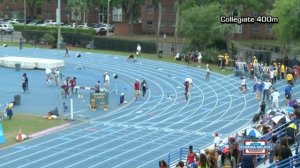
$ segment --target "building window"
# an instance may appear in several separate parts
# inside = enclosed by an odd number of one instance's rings
[[[266,26],[266,33],[271,34],[272,34],[272,24],[265,24]]]
[[[253,17],[258,17],[259,13],[255,11],[252,12]]]
[[[47,5],[51,4],[51,0],[46,0],[46,4],[49,4]]]
[[[238,34],[242,33],[242,24],[238,25],[236,25],[234,31],[234,33],[240,33]]]
[[[258,33],[259,31],[259,24],[258,23],[254,23],[253,25],[252,23],[252,33]]]
[[[51,19],[51,11],[46,11],[46,19]]]
[[[147,5],[146,8],[147,8],[146,11],[147,14],[153,14],[153,6],[151,5]]]
[[[152,21],[147,21],[146,26],[147,31],[148,30],[152,30],[153,28],[153,26]]]
[[[119,22],[123,21],[122,20],[122,8],[113,8],[113,10],[112,15],[113,13],[112,21]]]

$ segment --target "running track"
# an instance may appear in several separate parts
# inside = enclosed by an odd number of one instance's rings
[[[135,63],[126,61],[127,57],[88,53],[82,53],[83,57],[79,59],[74,57],[64,58],[64,50],[26,49],[21,52],[14,48],[6,48],[5,54],[10,55],[35,56],[43,58],[65,59],[65,72],[71,72],[80,61],[85,70],[75,72],[79,75],[82,73],[93,76],[97,71],[101,74],[106,71],[119,74],[121,85],[127,86],[127,98],[130,99],[128,105],[120,107],[115,104],[109,112],[98,113],[85,122],[67,129],[45,136],[27,141],[1,150],[0,155],[1,162],[0,167],[6,168],[17,167],[27,168],[38,167],[49,168],[64,167],[68,168],[91,167],[146,168],[157,168],[158,160],[166,159],[168,153],[181,147],[187,147],[192,144],[195,149],[203,148],[213,142],[213,132],[218,131],[221,136],[227,136],[238,129],[249,124],[253,114],[257,111],[259,106],[255,99],[254,93],[240,94],[237,88],[240,82],[239,78],[231,76],[223,76],[212,72],[210,81],[205,81],[205,71],[188,66],[142,59]],[[145,100],[133,101],[133,89],[131,85],[135,79],[146,79],[149,87]],[[192,77],[194,85],[191,90],[191,99],[185,101],[183,84],[184,80],[188,75]],[[283,81],[275,84],[281,93],[281,101],[279,105],[283,106]],[[90,114],[86,106],[74,108]],[[294,88],[294,94],[299,95],[299,87],[297,84]],[[248,86],[251,91],[252,82],[248,79]],[[95,79],[90,79],[89,83],[94,83]],[[69,51],[72,56],[77,52]],[[40,97],[30,98],[37,101]]]

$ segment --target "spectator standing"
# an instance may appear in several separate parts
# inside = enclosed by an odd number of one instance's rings
[[[19,43],[19,49],[22,50],[23,48],[23,42],[22,38],[20,38]]]
[[[260,102],[261,94],[263,91],[264,86],[262,82],[261,84],[261,82],[259,79],[256,89],[256,98],[258,102],[259,100]]]
[[[197,58],[199,66],[201,65],[202,60],[202,56],[201,52],[198,52],[198,57]]]
[[[259,82],[256,76],[254,74],[253,83],[253,92],[256,92],[257,88]]]
[[[225,147],[226,148],[223,148],[221,156],[221,164],[222,168],[236,168],[236,163],[235,159],[231,154],[230,150],[229,149]]]
[[[210,70],[211,72],[209,65],[210,64],[206,64],[206,78],[204,79],[209,80],[210,76]]]
[[[218,132],[215,132],[214,137],[214,148],[215,150],[219,150],[219,149],[222,145],[222,140],[219,136]]]
[[[253,63],[250,63],[250,78],[253,79],[254,79],[254,75],[255,77],[254,72],[254,67]]]
[[[274,109],[278,110],[279,108],[279,99],[280,95],[278,91],[277,90],[276,88],[273,92],[272,94],[271,92],[272,102],[272,109],[276,108]]]
[[[281,72],[280,74],[281,67],[281,63],[278,63],[277,66],[276,70],[277,68],[277,80],[280,80]]]
[[[258,60],[257,60],[256,56],[253,56],[253,63],[252,61],[253,65],[254,65],[258,64]]]
[[[293,80],[294,82],[293,75],[291,73],[287,73],[286,78],[287,83],[291,84],[293,87],[293,82],[294,84]]]
[[[221,70],[224,71],[225,71],[225,61],[226,63],[224,55],[221,60]]]
[[[27,93],[29,91],[28,82],[28,78],[26,73],[24,73],[22,77],[22,87],[24,94],[27,90]]]
[[[284,58],[284,63],[285,67],[289,67],[289,57],[286,55]]]
[[[260,115],[262,119],[265,114],[265,111],[266,105],[264,100],[263,100],[260,106]]]
[[[290,100],[291,100],[292,88],[292,86],[288,83],[287,83],[284,91],[285,91],[286,105],[288,105]]]
[[[288,145],[288,139],[285,137],[284,137],[281,139],[281,143],[279,148],[275,151],[274,158],[275,162],[279,162],[284,160],[288,158],[293,156],[292,153],[292,152]],[[285,161],[284,163],[280,163],[282,164],[286,163]],[[280,166],[279,164],[278,166]]]
[[[238,149],[238,144],[234,136],[230,136],[228,140],[229,144],[229,149],[231,154],[235,159],[235,164],[237,164],[238,154],[239,150]]]
[[[206,155],[202,153],[201,152],[199,158],[200,156],[200,163],[198,164],[201,164],[197,166],[200,168],[208,168],[208,163]]]
[[[269,100],[269,92],[271,88],[272,85],[270,81],[268,80],[267,79],[264,83],[263,96],[263,101],[264,101],[266,96],[267,96],[267,100]]]
[[[135,94],[135,100],[137,100],[140,94],[140,84],[138,79],[137,78],[134,84]]]
[[[141,48],[140,44],[137,44],[137,49],[136,50],[137,54],[137,58],[140,57],[141,57]]]
[[[171,46],[171,56],[173,57],[175,54],[175,49],[173,43]]]
[[[193,162],[194,164],[197,156],[196,153],[193,152],[193,146],[189,146],[189,151],[187,156],[187,160],[186,161],[187,165],[191,165]]]
[[[272,164],[274,161],[274,155],[276,151],[280,146],[277,142],[278,138],[277,135],[273,135],[271,140],[272,146],[272,148],[267,155],[264,160],[264,164],[267,159],[268,157],[269,159],[269,164]]]
[[[212,150],[209,150],[208,156],[209,154],[208,158],[208,162],[209,168],[218,168],[217,159],[218,157],[214,149],[210,149]]]
[[[166,161],[162,160],[160,160],[159,163],[159,168],[167,168],[168,167]]]
[[[69,49],[67,44],[66,43],[65,52],[65,57],[69,57]]]
[[[274,71],[272,67],[272,65],[269,69],[269,75],[271,82],[271,84],[274,84]]]
[[[285,75],[285,65],[283,64],[282,63],[280,69],[281,79],[285,79],[284,73]]]
[[[143,81],[141,82],[142,96],[144,100],[144,97],[148,88],[148,87],[147,83],[144,78]]]
[[[239,159],[239,161],[237,162],[241,163],[241,168],[256,168],[256,155],[244,155],[243,152],[240,152]]]

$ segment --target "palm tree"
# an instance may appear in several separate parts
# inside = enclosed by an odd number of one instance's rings
[[[86,0],[68,0],[67,4],[67,8],[69,12],[73,13],[75,17],[75,33],[77,33],[77,27],[78,19],[77,19],[79,15],[86,10]]]

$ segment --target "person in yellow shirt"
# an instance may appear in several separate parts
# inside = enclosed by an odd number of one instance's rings
[[[222,59],[225,57],[223,55],[219,54],[218,57],[218,66],[221,67],[222,63]]]
[[[289,72],[286,76],[286,79],[287,83],[291,84],[293,87],[293,75],[290,73]]]
[[[254,66],[256,64],[258,64],[258,59],[257,61],[256,56],[253,56],[253,62]]]
[[[12,109],[14,108],[16,102],[12,101],[14,102],[9,103],[6,107],[6,113],[10,121],[12,119],[13,113]]]
[[[285,67],[282,63],[280,68],[281,78],[284,79]]]
[[[229,62],[229,56],[226,52],[225,54],[225,65],[227,66]]]

